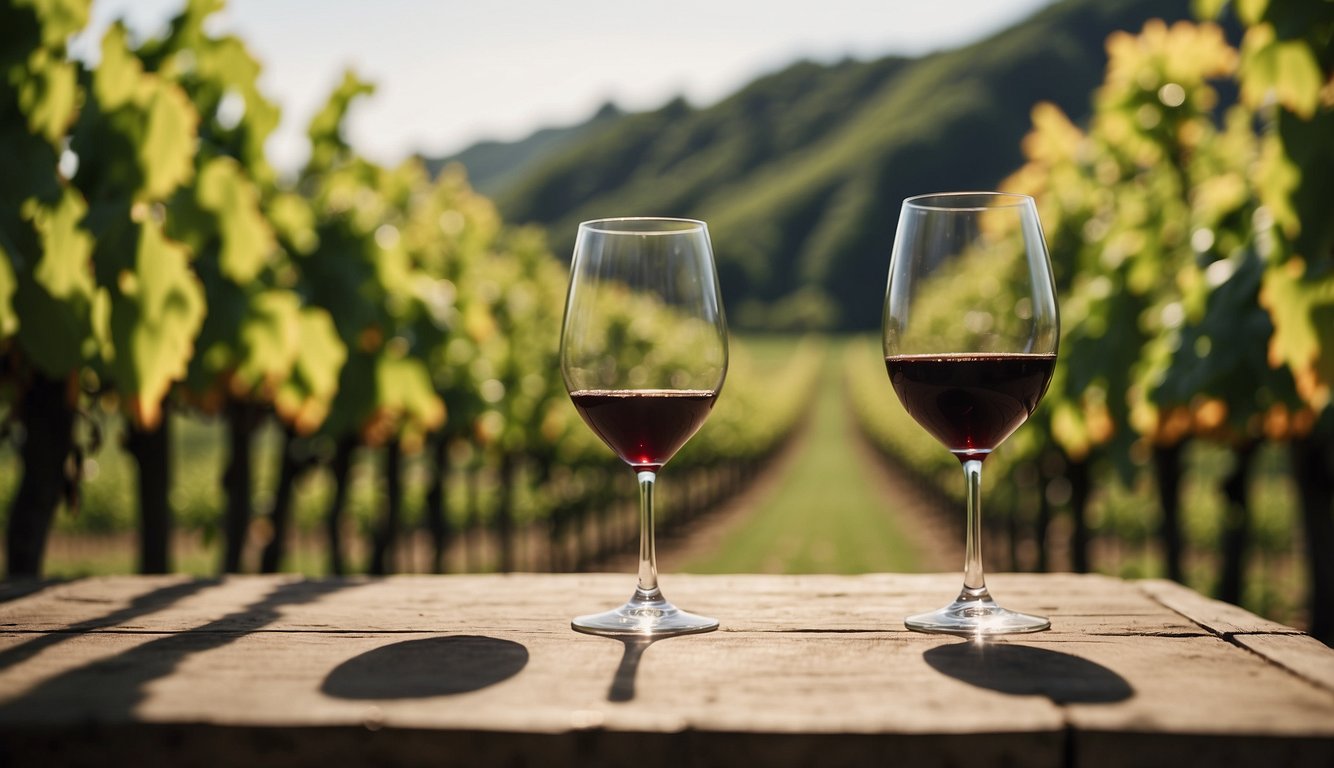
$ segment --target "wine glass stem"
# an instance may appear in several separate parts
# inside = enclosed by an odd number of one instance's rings
[[[981,542],[981,476],[982,462],[978,458],[962,461],[966,487],[966,537],[964,575],[964,594],[975,599],[982,599],[987,593],[982,561]]]
[[[661,596],[658,586],[655,544],[654,503],[654,487],[656,480],[656,472],[643,470],[637,473],[640,492],[640,538],[637,599],[656,599]]]

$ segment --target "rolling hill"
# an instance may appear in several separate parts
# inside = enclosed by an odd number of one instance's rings
[[[717,104],[697,109],[679,98],[650,113],[605,114],[526,154],[510,153],[500,184],[488,184],[507,220],[547,225],[557,252],[568,252],[579,220],[620,215],[666,215],[702,218],[710,224],[730,320],[739,327],[782,329],[817,327],[858,330],[878,327],[889,254],[901,199],[923,192],[992,188],[1021,164],[1020,141],[1029,128],[1032,105],[1052,101],[1077,120],[1086,116],[1106,62],[1104,40],[1115,30],[1138,31],[1147,18],[1188,19],[1190,0],[1062,0],[1020,23],[970,46],[917,58],[894,57],[829,64],[802,62],[758,79]]]

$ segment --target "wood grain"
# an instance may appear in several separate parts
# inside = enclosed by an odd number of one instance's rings
[[[901,616],[943,604],[958,590],[957,575],[773,576],[665,576],[664,589],[681,606],[721,618],[721,632],[647,642],[625,642],[573,633],[569,617],[621,602],[634,582],[627,574],[519,574],[308,581],[285,576],[192,580],[175,577],[110,577],[47,585],[0,602],[0,764],[334,765],[355,761],[387,765],[866,765],[870,764],[1051,766],[1265,764],[1276,754],[1295,765],[1334,765],[1334,652],[1298,632],[1160,582],[1138,583],[1100,576],[1000,574],[990,580],[1002,603],[1052,616],[1053,631],[981,643],[905,631]]]

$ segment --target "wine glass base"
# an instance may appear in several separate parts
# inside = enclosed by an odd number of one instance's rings
[[[574,630],[590,634],[608,636],[661,637],[712,631],[719,627],[719,620],[690,613],[677,608],[659,595],[654,597],[643,597],[637,595],[624,605],[610,611],[576,617],[570,624]]]
[[[908,629],[920,632],[949,634],[967,636],[984,636],[1027,633],[1047,630],[1051,627],[1049,618],[1008,610],[998,605],[989,596],[982,599],[959,599],[939,610],[906,618],[904,622]]]

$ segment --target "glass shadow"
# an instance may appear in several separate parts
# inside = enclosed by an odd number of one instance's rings
[[[936,671],[977,687],[1012,695],[1043,695],[1058,704],[1085,703],[1102,704],[1122,701],[1134,695],[1134,689],[1126,679],[1107,667],[1074,655],[1031,646],[1008,643],[977,642],[971,641],[938,646],[924,652],[924,659]]]
[[[343,662],[329,673],[321,685],[322,692],[333,697],[358,700],[420,698],[471,692],[499,683],[517,674],[526,666],[529,656],[526,647],[517,642],[484,636],[451,635],[401,641],[370,650]]]
[[[627,702],[633,700],[636,694],[636,680],[640,661],[647,648],[659,639],[648,636],[641,637],[616,637],[624,646],[623,655],[611,683],[607,697],[609,702]]]

